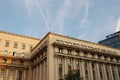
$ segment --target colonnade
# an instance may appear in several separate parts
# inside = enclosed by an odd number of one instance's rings
[[[73,70],[77,70],[76,63],[78,60],[79,62],[79,68],[78,68],[80,71],[80,77],[83,77],[84,79],[85,80],[120,80],[120,75],[119,77],[120,73],[118,71],[118,65],[108,63],[104,62],[100,62],[88,60],[83,59],[66,57],[56,56],[55,59],[55,80],[63,80],[66,73],[67,75],[68,71],[68,59],[71,59],[72,61],[71,65],[72,69]],[[59,58],[62,58],[62,72],[61,70],[62,74],[62,78],[59,77],[60,73],[58,72],[60,71],[59,68]]]

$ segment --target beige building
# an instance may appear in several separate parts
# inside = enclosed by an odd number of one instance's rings
[[[0,80],[27,80],[27,77],[26,77],[28,74],[29,61],[31,53],[32,48],[40,41],[40,39],[29,37],[24,36],[16,34],[8,33],[9,32],[0,31]]]
[[[33,52],[26,51],[26,55],[24,51],[24,57],[18,56],[17,57],[17,53],[19,56],[19,52],[23,53],[22,49],[20,47],[19,51],[17,51],[15,59],[22,60],[22,63],[23,63],[24,60],[24,64],[12,64],[1,63],[0,74],[0,79],[3,80],[64,80],[64,75],[68,73],[69,70],[79,70],[80,74],[80,76],[84,78],[84,80],[120,80],[120,50],[118,49],[113,48],[90,42],[69,37],[67,36],[60,35],[49,32],[44,38],[39,41],[39,39],[37,39],[37,40],[32,38],[34,42],[34,40],[36,40],[36,43],[33,43],[34,44],[36,45],[32,51]],[[4,62],[7,61],[3,59],[14,59],[14,57],[9,55],[4,54],[4,50],[8,49],[7,48],[3,50],[1,54],[2,55],[1,58]],[[23,43],[27,40],[23,40],[23,42],[18,42],[23,38],[17,40],[13,38],[12,37],[13,41],[8,39],[11,39],[6,36],[4,41],[8,40],[9,42],[15,42],[13,40],[14,40],[17,42],[21,44]],[[13,48],[11,47],[11,55],[13,55],[12,52],[14,52]],[[2,47],[4,47],[6,46],[3,46],[3,42],[1,40],[0,46],[2,43]],[[3,35],[7,32],[1,32],[3,33],[2,36]],[[31,40],[26,42],[30,42],[32,46]],[[3,37],[0,37],[0,39],[3,38]],[[29,44],[30,43],[25,43],[27,44]],[[26,39],[28,38],[29,40],[28,36]],[[12,43],[11,44],[12,47]]]

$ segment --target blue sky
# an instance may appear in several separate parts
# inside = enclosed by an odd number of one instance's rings
[[[110,34],[115,32],[117,24],[117,22],[120,16],[120,0],[0,0],[0,30],[1,30],[18,34],[36,37],[41,38],[48,32],[50,31],[56,33],[65,35],[89,41],[96,42],[97,42],[105,38],[106,35]]]

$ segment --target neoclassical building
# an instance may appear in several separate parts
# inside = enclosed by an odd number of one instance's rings
[[[49,32],[49,33],[45,35],[45,37],[40,40],[32,37],[33,41],[28,41],[24,40],[22,41],[31,42],[27,44],[33,43],[35,47],[30,51],[25,53],[25,52],[21,54],[23,56],[17,56],[19,52],[18,50],[18,53],[16,53],[16,57],[12,55],[12,56],[4,54],[2,50],[1,55],[2,55],[0,58],[4,60],[3,61],[3,62],[7,61],[10,62],[9,60],[5,60],[3,59],[11,59],[12,63],[11,64],[3,63],[1,62],[0,75],[0,79],[3,80],[64,80],[66,74],[71,70],[79,70],[81,78],[82,76],[84,80],[120,80],[120,50],[118,49],[102,45],[95,43],[82,40],[66,36],[53,33]],[[19,64],[13,64],[14,57]],[[0,33],[0,36],[1,42],[3,41],[1,35]],[[6,36],[4,37],[8,40],[11,39],[11,38],[7,38]],[[31,40],[31,38],[27,37],[25,38]],[[20,38],[17,42],[21,44],[21,42],[19,42]],[[14,41],[15,39],[12,36],[12,38]],[[21,53],[23,51],[21,50],[20,50]],[[21,61],[22,59],[22,63],[21,65]],[[6,33],[5,31],[4,35]],[[15,36],[18,37],[18,36],[19,35]],[[21,36],[24,37],[26,36]],[[0,49],[1,51],[1,47]]]

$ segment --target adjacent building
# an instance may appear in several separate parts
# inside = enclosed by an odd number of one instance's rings
[[[6,32],[2,31],[0,31],[0,80],[27,80],[27,77],[25,76],[28,76],[28,68],[30,64],[29,65],[29,60],[31,53],[32,48],[40,41],[40,39],[24,36],[16,34]]]
[[[107,38],[103,40],[98,42],[100,44],[101,44],[113,47],[118,48],[120,48],[120,31],[116,32],[105,37]]]
[[[0,37],[2,43],[0,43],[1,48],[0,48],[1,54],[1,58],[0,56],[1,61],[4,60],[1,63],[0,72],[0,79],[3,80],[64,80],[66,74],[71,70],[79,70],[80,74],[81,78],[82,76],[84,80],[120,80],[120,50],[115,48],[110,47],[95,43],[82,40],[66,36],[53,33],[49,32],[49,33],[45,35],[45,37],[40,40],[35,38],[27,37],[5,32],[1,32]],[[10,53],[5,54],[4,51],[9,48],[5,46],[8,40],[10,45],[11,43],[11,47],[9,49],[11,50]],[[14,51],[14,40],[16,43],[17,41],[20,48],[18,50]],[[26,43],[25,48],[26,49],[30,49],[28,50],[30,51],[26,50],[25,53],[23,49],[22,51],[22,47],[23,43]],[[31,45],[34,47],[30,53],[31,48],[27,47]],[[13,62],[12,62],[14,59],[17,64],[13,64]],[[9,37],[7,35],[11,35],[15,37]],[[13,52],[16,52],[15,56],[13,56]],[[4,37],[1,37],[1,35],[5,35]],[[3,47],[5,47],[5,49],[1,49]],[[15,39],[18,37],[19,37],[19,39]],[[27,41],[27,39],[29,40],[30,38],[30,41]],[[25,38],[24,40],[22,39]],[[22,60],[22,65],[21,63]],[[24,61],[24,65],[23,63]]]

